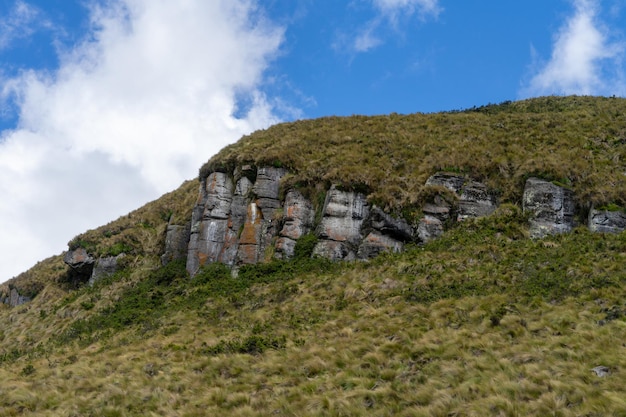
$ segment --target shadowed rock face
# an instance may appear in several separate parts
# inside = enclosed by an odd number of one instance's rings
[[[95,258],[84,249],[80,248],[66,252],[64,256],[64,261],[73,271],[77,280],[81,282],[87,282],[92,285],[100,279],[113,274],[118,271],[118,261],[125,256],[123,253],[119,255],[107,257]]]
[[[626,230],[626,214],[622,211],[614,211],[591,209],[589,215],[588,222],[588,226],[591,231],[607,233],[619,233]]]
[[[189,237],[190,239],[190,224],[185,226],[170,224],[166,228],[165,245],[165,249],[161,259],[162,265],[166,265],[172,261],[185,258],[187,256]]]
[[[74,272],[84,281],[87,281],[91,276],[96,259],[90,255],[84,248],[79,247],[73,250],[66,252],[63,259],[66,264],[71,267]]]
[[[569,232],[575,226],[574,217],[575,211],[574,196],[572,191],[554,184],[550,182],[536,178],[529,178],[526,183],[523,195],[523,211],[531,213],[530,226],[530,236],[533,238],[540,238],[548,235]]]

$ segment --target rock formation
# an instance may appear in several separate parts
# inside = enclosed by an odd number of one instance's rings
[[[591,231],[609,233],[619,233],[626,230],[626,213],[621,210],[616,210],[612,211],[608,210],[592,209],[589,211],[588,226]]]
[[[26,296],[21,295],[18,290],[14,287],[10,287],[9,294],[3,294],[4,299],[2,297],[1,302],[10,306],[11,307],[16,307],[31,301],[31,298]]]
[[[74,274],[76,281],[83,282],[87,282],[92,285],[100,279],[113,274],[118,270],[118,261],[123,258],[125,254],[114,256],[95,258],[84,248],[79,247],[65,253],[64,258],[64,262],[70,267]]]
[[[92,285],[101,279],[112,275],[118,271],[118,262],[126,255],[122,253],[121,255],[115,256],[103,257],[99,258],[95,261],[91,275],[88,282],[90,286]]]
[[[80,247],[72,249],[65,253],[63,261],[74,271],[81,281],[88,281],[91,276],[95,262],[95,258],[89,254],[85,248]]]
[[[175,260],[186,258],[187,254],[190,234],[190,224],[185,225],[187,226],[175,225],[170,222],[167,227],[166,231],[164,252],[161,258],[162,265],[166,265]]]
[[[284,213],[283,217],[284,223],[279,233],[279,237],[276,242],[276,248],[275,257],[282,259],[293,258],[296,241],[301,237],[310,232],[314,228],[315,210],[311,202],[306,199],[301,193],[296,190],[289,190],[286,195],[284,206]]]
[[[531,213],[530,226],[530,236],[533,238],[540,238],[552,234],[569,232],[575,225],[574,216],[575,212],[574,195],[572,191],[563,187],[554,184],[548,181],[536,178],[529,178],[526,182],[523,195],[523,211]]]
[[[356,259],[359,244],[363,238],[361,227],[369,214],[370,207],[364,195],[356,192],[339,191],[334,185],[327,193],[323,211],[323,217],[316,233],[319,240],[313,251],[314,255],[328,258],[332,260],[352,260]]]
[[[423,208],[424,216],[419,223],[417,232],[420,242],[427,242],[443,234],[446,224],[451,221],[462,221],[468,218],[487,216],[494,212],[497,207],[497,202],[494,194],[483,184],[460,175],[449,173],[438,173],[427,179],[426,186],[435,187],[443,187],[453,192],[457,200],[453,202],[441,195],[436,195],[433,200],[425,204]]]
[[[193,275],[206,263],[219,262],[232,266],[256,263],[273,258],[288,259],[294,255],[297,240],[308,233],[315,233],[318,240],[312,254],[334,260],[368,259],[384,251],[401,251],[408,242],[425,242],[443,233],[446,223],[489,214],[496,208],[495,199],[483,184],[453,174],[438,174],[429,179],[428,185],[446,187],[457,195],[459,201],[452,204],[438,196],[423,208],[425,216],[418,225],[411,225],[404,220],[396,218],[369,203],[366,195],[332,186],[327,191],[324,205],[317,208],[296,189],[287,189],[281,194],[281,180],[288,172],[283,168],[242,166],[231,173],[211,172],[201,183],[197,204],[193,210],[187,256],[187,270]],[[321,214],[317,225],[315,221],[316,210]]]

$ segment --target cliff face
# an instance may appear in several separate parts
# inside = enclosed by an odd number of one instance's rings
[[[430,196],[421,208],[421,215],[411,221],[393,216],[370,202],[366,194],[341,189],[334,185],[326,190],[324,200],[316,205],[295,188],[283,189],[282,180],[290,173],[282,168],[243,165],[232,172],[213,172],[201,181],[197,200],[189,222],[182,224],[167,224],[161,261],[164,265],[173,260],[186,259],[187,271],[194,276],[203,265],[218,262],[231,267],[293,257],[298,240],[308,234],[314,234],[317,240],[312,255],[334,260],[367,260],[385,251],[400,252],[407,243],[423,244],[440,236],[450,225],[471,218],[491,215],[498,207],[497,195],[482,183],[458,174],[438,173],[427,179],[425,186],[431,190]],[[523,192],[522,207],[529,217],[529,234],[531,238],[540,238],[550,234],[565,233],[577,225],[576,218],[580,218],[572,191],[548,181],[532,177],[527,179]],[[92,284],[99,279],[115,272],[122,256],[95,258],[82,247],[67,252],[64,259],[78,280]],[[624,211],[590,208],[586,223],[592,231],[617,233],[626,229],[626,215]],[[25,301],[17,294],[5,294],[4,302],[12,305]]]
[[[203,265],[218,262],[233,267],[276,259],[288,259],[294,256],[298,240],[306,235],[314,235],[316,243],[311,254],[336,261],[369,259],[385,251],[401,252],[408,243],[423,244],[440,236],[455,223],[471,218],[491,215],[499,205],[495,193],[483,184],[463,175],[436,172],[424,184],[429,196],[419,209],[420,215],[409,219],[394,216],[372,203],[365,194],[332,186],[325,190],[319,184],[314,190],[326,197],[310,200],[298,189],[285,187],[285,178],[291,174],[283,168],[243,165],[230,172],[213,172],[201,181],[197,199],[189,220],[175,224],[170,221],[164,229],[163,246],[160,253],[161,263],[165,265],[174,260],[185,259],[188,272],[194,276]],[[572,190],[545,180],[531,177],[526,180],[521,205],[529,220],[529,235],[532,239],[567,232],[584,222],[591,231],[605,233],[618,233],[626,230],[626,213],[616,206],[580,208]],[[114,273],[134,258],[123,253],[116,256],[95,256],[82,247],[77,247],[64,254],[64,262],[69,265],[68,274],[72,282],[91,284]],[[17,283],[0,291],[0,301],[13,307],[31,301],[30,292]]]
[[[296,189],[283,190],[280,181],[290,173],[283,168],[240,166],[232,172],[212,172],[201,182],[198,197],[189,225],[168,225],[166,245],[162,259],[164,263],[177,258],[186,258],[188,272],[193,275],[204,265],[217,262],[232,266],[268,261],[273,258],[286,259],[293,257],[298,239],[311,232],[318,238],[312,254],[334,260],[351,260],[371,258],[384,251],[401,252],[407,243],[422,244],[441,235],[451,224],[471,218],[489,215],[498,208],[495,193],[479,182],[457,174],[439,173],[429,178],[425,185],[434,190],[430,199],[422,208],[422,217],[410,224],[407,220],[395,217],[368,202],[367,194],[343,190],[333,186],[326,190],[324,202],[317,206]],[[530,237],[540,237],[550,234],[567,232],[575,225],[573,195],[570,190],[536,178],[529,178],[524,189],[523,208],[530,216]],[[589,217],[589,226],[592,230],[617,232],[624,229],[626,219],[623,214],[593,209]]]

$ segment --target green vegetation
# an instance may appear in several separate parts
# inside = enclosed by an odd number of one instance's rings
[[[5,293],[10,287],[36,295],[32,302],[15,308],[0,306],[0,415],[13,416],[306,416],[593,416],[626,415],[626,390],[623,373],[626,368],[626,234],[598,234],[581,227],[568,234],[529,240],[528,219],[518,205],[525,177],[537,174],[571,187],[580,199],[615,210],[626,208],[622,178],[626,108],[625,100],[583,97],[548,97],[431,115],[331,118],[280,125],[254,134],[224,150],[203,168],[203,175],[214,169],[230,170],[243,161],[288,166],[293,172],[282,187],[297,186],[319,207],[325,194],[316,184],[340,181],[343,187],[367,187],[376,201],[399,208],[407,218],[419,216],[420,204],[443,190],[422,186],[428,176],[441,169],[469,174],[497,189],[504,204],[491,216],[462,222],[428,245],[409,247],[401,254],[385,253],[368,262],[334,263],[311,256],[317,238],[311,233],[297,240],[294,259],[242,266],[234,270],[218,264],[205,265],[192,279],[186,272],[184,259],[161,266],[160,259],[167,223],[185,224],[197,197],[197,185],[192,182],[114,222],[76,237],[71,245],[88,248],[100,257],[126,253],[124,269],[92,285],[67,286],[68,271],[60,256],[49,258],[0,288]],[[610,374],[601,378],[591,369],[606,365]]]
[[[293,186],[320,183],[334,183],[345,188],[371,191],[370,199],[391,210],[401,211],[405,207],[416,203],[427,178],[438,170],[462,173],[485,183],[498,192],[501,202],[519,203],[526,177],[537,176],[569,186],[575,191],[579,203],[585,206],[614,203],[626,207],[626,182],[623,165],[626,155],[626,100],[617,98],[574,97],[546,97],[445,113],[373,116],[332,117],[281,124],[256,132],[225,148],[200,169],[200,177],[204,179],[211,171],[230,171],[240,164],[273,165],[278,161],[292,172],[288,182]]]

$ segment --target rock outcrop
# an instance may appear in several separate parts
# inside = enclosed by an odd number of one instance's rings
[[[610,210],[591,209],[589,213],[588,222],[588,226],[591,231],[606,233],[619,233],[626,230],[626,212],[619,210],[610,211]]]
[[[20,294],[18,290],[14,287],[10,287],[9,294],[3,294],[2,303],[6,304],[11,307],[16,307],[31,301],[31,298]]]
[[[118,263],[125,255],[124,253],[114,256],[96,258],[89,254],[85,248],[80,247],[64,253],[64,261],[71,269],[74,275],[74,281],[83,282],[87,282],[92,285],[100,279],[113,274],[118,271],[119,267]]]
[[[164,266],[173,261],[186,258],[187,254],[190,234],[190,223],[184,226],[169,223],[167,227],[165,239],[165,247],[163,255],[161,257],[161,261]]]
[[[255,263],[265,258],[266,250],[272,247],[272,240],[278,232],[279,219],[282,215],[282,203],[279,199],[280,179],[287,173],[284,169],[269,167],[259,168],[256,173],[252,167],[244,167],[231,174],[219,172],[212,173],[201,183],[199,200],[193,211],[187,259],[187,270],[194,275],[203,264],[219,262],[229,265]]]
[[[426,185],[433,187],[443,187],[454,193],[457,201],[451,201],[443,195],[436,195],[431,202],[426,203],[423,208],[424,216],[419,223],[417,233],[420,241],[425,243],[440,236],[445,230],[445,225],[452,221],[462,221],[466,219],[491,215],[497,207],[497,201],[494,194],[482,183],[464,177],[460,175],[449,173],[437,173],[427,180]]]
[[[114,274],[118,271],[119,267],[119,261],[126,256],[123,253],[117,256],[102,257],[97,259],[94,264],[92,272],[88,282],[90,286],[94,284],[101,279],[105,278]]]
[[[256,263],[273,258],[288,259],[294,255],[297,240],[309,233],[315,233],[318,240],[312,254],[334,260],[369,259],[384,251],[401,251],[408,242],[425,242],[442,234],[447,223],[490,214],[496,207],[496,201],[485,185],[468,179],[462,176],[442,173],[429,178],[428,185],[446,187],[457,196],[453,204],[439,195],[423,208],[425,216],[418,225],[411,225],[404,220],[396,218],[369,203],[366,195],[332,186],[327,191],[323,207],[316,207],[296,189],[287,189],[281,196],[281,180],[288,172],[282,168],[242,166],[231,173],[211,172],[201,183],[198,202],[193,210],[187,256],[187,270],[193,275],[205,264],[219,262],[232,266]],[[316,209],[320,216],[316,225]]]
[[[315,210],[311,202],[306,199],[301,193],[296,190],[291,190],[287,192],[284,205],[284,213],[283,217],[284,223],[279,233],[279,237],[276,242],[276,246],[275,257],[281,259],[293,258],[296,242],[299,238],[312,231],[314,227]]]
[[[91,277],[96,259],[88,253],[86,249],[79,246],[78,248],[72,249],[65,253],[63,260],[73,271],[81,281],[88,281]]]
[[[370,208],[365,196],[359,193],[339,190],[333,186],[327,193],[323,211],[323,217],[317,230],[318,242],[313,251],[313,255],[325,257],[332,260],[352,260],[356,259],[359,245],[363,238],[361,227],[368,216]]]
[[[575,226],[574,216],[575,212],[574,195],[572,191],[563,187],[554,184],[548,181],[536,178],[529,178],[526,182],[523,195],[523,211],[531,213],[530,226],[530,236],[533,238],[540,238],[549,235],[568,232]]]

